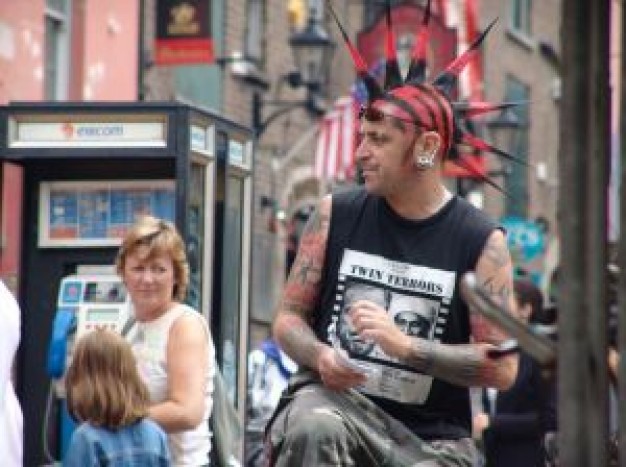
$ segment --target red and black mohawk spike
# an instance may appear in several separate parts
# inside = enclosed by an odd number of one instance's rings
[[[391,0],[386,0],[386,23],[387,27],[386,34],[386,65],[385,74],[384,89],[387,90],[397,87],[403,84],[403,80],[398,62],[396,49],[395,38],[392,27],[391,8]]]
[[[386,75],[383,89],[368,71],[365,61],[350,41],[331,4],[331,0],[326,0],[329,9],[340,30],[356,68],[357,74],[367,88],[369,104],[373,104],[377,99],[393,102],[405,109],[409,107],[416,116],[416,122],[420,123],[421,115],[428,115],[433,129],[443,135],[449,135],[450,141],[446,151],[448,160],[465,169],[474,176],[489,184],[508,196],[510,195],[486,175],[460,157],[460,146],[466,145],[481,151],[490,152],[498,156],[528,167],[528,163],[490,144],[463,128],[461,122],[471,126],[472,117],[495,111],[499,111],[522,104],[518,102],[495,104],[485,102],[461,103],[451,101],[451,91],[456,86],[459,75],[467,63],[475,57],[482,42],[497,20],[492,21],[482,33],[464,53],[450,63],[435,79],[431,85],[425,84],[426,72],[426,53],[429,36],[429,26],[431,15],[431,0],[427,1],[423,19],[411,55],[409,70],[403,83],[398,65],[392,28],[390,0],[386,0],[387,29],[386,40]]]
[[[510,102],[498,104],[494,104],[482,101],[475,101],[473,102],[453,102],[452,107],[455,113],[456,114],[465,118],[472,118],[483,114],[500,110],[500,111],[527,103],[525,102]]]
[[[486,142],[480,138],[470,133],[460,130],[460,136],[457,141],[455,137],[455,142],[462,144],[466,144],[482,151],[488,151],[511,161],[527,167],[530,165],[527,162],[512,155]]]
[[[459,74],[470,60],[471,61],[478,52],[478,49],[486,36],[497,21],[495,18],[475,41],[471,45],[466,51],[449,64],[447,68],[437,76],[433,82],[434,86],[447,96],[450,96],[452,90],[456,84]]]
[[[474,176],[483,182],[488,184],[509,198],[512,198],[511,194],[507,191],[501,186],[483,173],[461,158],[456,158],[453,162],[460,167],[466,170]]]
[[[420,84],[424,82],[426,77],[426,53],[430,32],[429,25],[431,13],[431,0],[428,0],[421,27],[418,33],[417,32],[415,43],[411,55],[411,60],[406,79],[406,84]]]
[[[345,30],[339,21],[337,16],[331,4],[330,0],[325,0],[333,17],[341,32],[343,39],[347,46],[352,59],[355,66],[358,77],[363,81],[368,93],[368,99],[370,102],[382,96],[384,92],[374,77],[369,73],[367,64],[350,40]]]

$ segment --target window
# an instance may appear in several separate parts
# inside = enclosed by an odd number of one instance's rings
[[[528,198],[528,167],[519,163],[514,162],[510,163],[510,170],[506,177],[505,188],[510,196],[505,197],[505,215],[512,216],[518,216],[526,218],[527,214]],[[529,142],[529,109],[527,105],[521,105],[512,109],[518,117],[520,124],[516,137],[511,143],[511,147],[502,149],[508,150],[515,157],[525,162],[528,162]],[[530,102],[530,88],[514,77],[509,75],[506,80],[505,89],[505,102]]]
[[[515,32],[527,37],[531,37],[531,22],[532,0],[509,0],[510,9],[509,26],[513,32]]]
[[[384,14],[386,6],[386,0],[363,0],[363,24],[367,27],[373,24],[380,16]],[[407,0],[391,0],[390,3],[392,7],[401,3],[405,2]]]
[[[245,56],[254,62],[257,66],[261,67],[265,59],[264,49],[265,43],[265,23],[266,19],[265,0],[247,0],[248,10],[246,36],[246,45]]]
[[[69,50],[70,0],[47,0],[46,4],[45,19],[44,95],[46,100],[62,100],[67,98],[68,85],[69,79]]]

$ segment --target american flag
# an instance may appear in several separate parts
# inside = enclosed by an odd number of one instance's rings
[[[356,131],[355,131],[357,104],[353,96],[344,96],[335,101],[332,110],[326,113],[320,123],[315,162],[315,174],[319,179],[344,181],[353,178],[355,171],[355,160],[354,156]]]

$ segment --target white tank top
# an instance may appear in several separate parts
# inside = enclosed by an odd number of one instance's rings
[[[212,409],[213,379],[215,371],[215,351],[206,321],[202,315],[187,305],[179,304],[154,321],[142,323],[138,322],[137,331],[131,342],[140,374],[148,387],[152,404],[166,401],[168,394],[167,353],[167,346],[170,329],[176,319],[185,314],[191,314],[201,322],[207,334],[208,340],[208,354],[209,370],[207,374],[204,413],[201,423],[194,429],[181,432],[168,434],[169,447],[173,465],[178,466],[199,466],[207,464],[211,447],[211,434],[209,428],[209,419]]]

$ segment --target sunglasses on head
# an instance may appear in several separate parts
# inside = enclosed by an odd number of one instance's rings
[[[391,117],[406,123],[412,124],[418,127],[424,129],[428,129],[419,122],[413,121],[415,120],[406,119],[392,115],[387,114],[380,110],[374,107],[370,106],[363,106],[359,108],[358,116],[359,120],[364,119],[371,122],[379,122],[383,121],[385,117]]]

